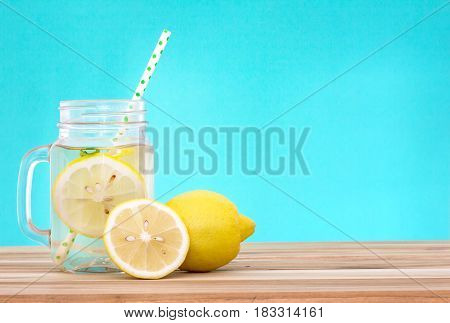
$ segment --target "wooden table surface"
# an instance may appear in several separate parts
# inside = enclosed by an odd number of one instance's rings
[[[450,242],[429,242],[376,242],[364,243],[373,253],[355,243],[244,243],[238,258],[219,270],[208,273],[194,273],[176,272],[161,280],[149,281],[134,279],[124,274],[74,274],[48,270],[52,267],[48,250],[42,247],[0,247],[0,301],[17,302],[222,302],[450,302]]]

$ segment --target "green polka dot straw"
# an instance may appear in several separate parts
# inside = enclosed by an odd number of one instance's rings
[[[143,73],[140,79],[137,87],[134,93],[132,100],[136,100],[141,99],[151,77],[154,72],[156,66],[163,52],[171,34],[166,28],[162,33],[151,56]]]
[[[65,260],[70,251],[71,247],[72,247],[75,240],[77,234],[71,230],[70,231],[63,241],[61,243],[56,252],[54,256],[54,260],[57,265],[58,265],[62,264]]]
[[[140,100],[144,94],[149,82],[157,64],[170,37],[171,33],[168,29],[164,29],[159,38],[155,48],[152,53],[145,69],[139,81],[136,89],[132,98],[132,100]],[[126,132],[126,128],[121,128],[112,140],[115,144],[118,142],[120,137]],[[128,118],[124,117],[123,121],[128,123]]]

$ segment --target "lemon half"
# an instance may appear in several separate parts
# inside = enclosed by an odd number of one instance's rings
[[[164,277],[178,268],[184,261],[189,248],[189,238],[187,230],[183,222],[175,212],[166,206],[153,200],[147,199],[138,199],[123,203],[115,208],[107,219],[103,238],[106,249],[112,260],[120,269],[132,276],[147,279],[156,279]]]
[[[77,233],[90,237],[99,237],[103,234],[105,222],[113,208],[122,202],[133,199],[146,197],[145,183],[141,175],[127,164],[102,154],[97,154],[87,157],[83,157],[69,164],[59,175],[55,182],[52,192],[52,199],[55,212],[68,227]]]

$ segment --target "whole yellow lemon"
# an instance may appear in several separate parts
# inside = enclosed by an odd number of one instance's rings
[[[207,272],[218,268],[228,263],[237,256],[240,249],[240,242],[254,232],[254,222],[246,217],[240,216],[235,205],[223,195],[214,192],[203,190],[197,190],[178,195],[166,203],[171,208],[181,217],[187,228],[190,239],[190,245],[188,253],[184,262],[180,267],[181,270],[197,272]],[[243,229],[241,230],[240,224],[242,224]]]

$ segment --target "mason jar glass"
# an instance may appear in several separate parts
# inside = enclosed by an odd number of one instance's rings
[[[32,149],[22,159],[18,180],[17,205],[19,225],[26,236],[42,244],[50,246],[51,255],[55,265],[63,270],[73,272],[104,272],[119,271],[109,258],[102,240],[105,221],[113,208],[120,203],[137,198],[153,197],[153,150],[146,136],[146,126],[144,102],[140,100],[81,100],[79,101],[61,101],[60,106],[59,138],[52,144]],[[45,161],[50,164],[51,227],[48,231],[37,228],[32,222],[31,207],[31,197],[33,173],[36,165]]]

